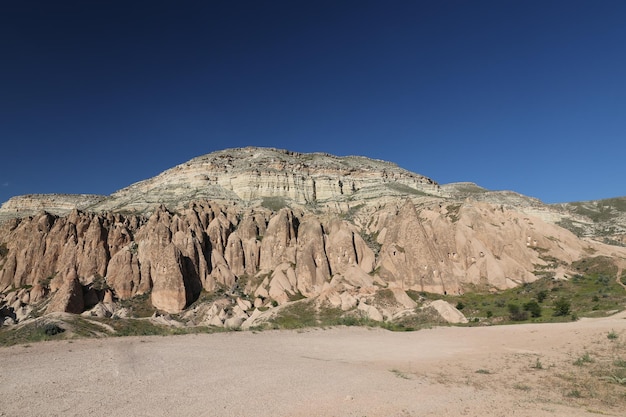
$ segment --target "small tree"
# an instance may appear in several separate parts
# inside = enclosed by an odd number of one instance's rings
[[[523,305],[525,311],[529,312],[531,315],[531,317],[536,318],[541,316],[541,306],[535,301],[531,301]]]
[[[527,312],[522,310],[519,305],[515,304],[509,304],[508,307],[510,319],[514,321],[522,321],[527,320],[528,316]]]
[[[546,298],[548,294],[548,293],[546,290],[542,290],[538,292],[536,296],[537,300],[538,303],[542,303]]]
[[[570,313],[571,305],[569,301],[563,298],[559,298],[555,303],[554,306],[555,310],[554,312],[554,316],[565,316],[569,314]]]

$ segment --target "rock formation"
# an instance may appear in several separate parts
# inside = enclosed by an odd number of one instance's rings
[[[316,298],[344,311],[356,309],[372,320],[390,320],[398,311],[372,305],[371,298],[381,289],[390,290],[399,309],[415,309],[406,291],[458,294],[475,289],[506,289],[531,281],[548,272],[561,279],[569,275],[569,264],[590,253],[602,254],[622,263],[626,258],[626,248],[579,237],[549,220],[550,207],[513,193],[495,194],[468,184],[440,187],[428,178],[401,169],[392,164],[359,157],[341,158],[323,154],[300,154],[270,149],[247,148],[217,152],[196,159],[106,197],[14,198],[3,205],[0,234],[0,303],[20,302],[20,306],[48,299],[47,311],[78,313],[95,305],[149,294],[153,307],[167,313],[183,313],[204,294],[230,294],[232,303],[215,301],[205,312],[193,307],[204,323],[237,327],[254,322],[261,314],[257,309],[283,305],[300,298]],[[59,203],[53,210],[39,211],[42,201]],[[463,320],[438,303],[435,307],[459,321]]]

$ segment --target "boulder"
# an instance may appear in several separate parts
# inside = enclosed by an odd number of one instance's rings
[[[238,316],[237,317],[233,317],[229,318],[224,321],[224,327],[228,329],[235,330],[241,328],[242,325],[245,320],[244,317]]]
[[[374,307],[361,302],[358,306],[358,310],[361,311],[364,316],[372,320],[381,322],[384,320],[383,316],[380,311]]]
[[[443,300],[436,300],[424,306],[425,308],[429,307],[435,309],[442,318],[449,323],[457,324],[460,323],[467,323],[468,321],[466,317],[457,309],[447,302]]]

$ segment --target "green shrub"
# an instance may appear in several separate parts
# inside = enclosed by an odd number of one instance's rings
[[[105,278],[103,277],[99,274],[95,274],[92,285],[92,288],[99,291],[104,290],[110,289],[110,288]]]
[[[554,307],[554,316],[566,316],[570,313],[571,305],[569,301],[563,298],[560,298],[555,302]]]
[[[536,318],[541,317],[541,306],[535,301],[530,301],[526,303],[525,303],[523,307],[525,311],[529,312],[531,315],[531,317]]]
[[[53,323],[48,323],[43,326],[43,332],[48,336],[53,336],[64,332],[66,330]]]
[[[594,362],[593,358],[591,358],[590,354],[586,352],[585,354],[576,360],[573,364],[577,366],[581,366],[587,363],[591,363]]]
[[[547,297],[548,293],[546,290],[540,290],[537,294],[536,296],[537,300],[538,303],[542,303]]]
[[[516,321],[523,321],[528,319],[528,313],[520,308],[520,306],[516,304],[509,304],[508,306],[509,316],[511,320]]]

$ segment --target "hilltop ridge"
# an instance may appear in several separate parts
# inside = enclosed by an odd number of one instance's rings
[[[154,177],[135,183],[108,196],[31,195],[14,197],[0,207],[0,219],[35,214],[42,209],[55,214],[66,214],[74,208],[95,212],[106,211],[129,211],[146,214],[162,203],[173,209],[179,209],[190,201],[198,199],[253,205],[261,203],[264,198],[280,198],[299,205],[312,204],[326,206],[339,204],[355,200],[366,202],[390,196],[413,195],[441,195],[440,187],[434,180],[398,167],[395,163],[358,156],[337,157],[326,153],[300,153],[271,148],[246,147],[222,150],[197,157],[165,171]]]

